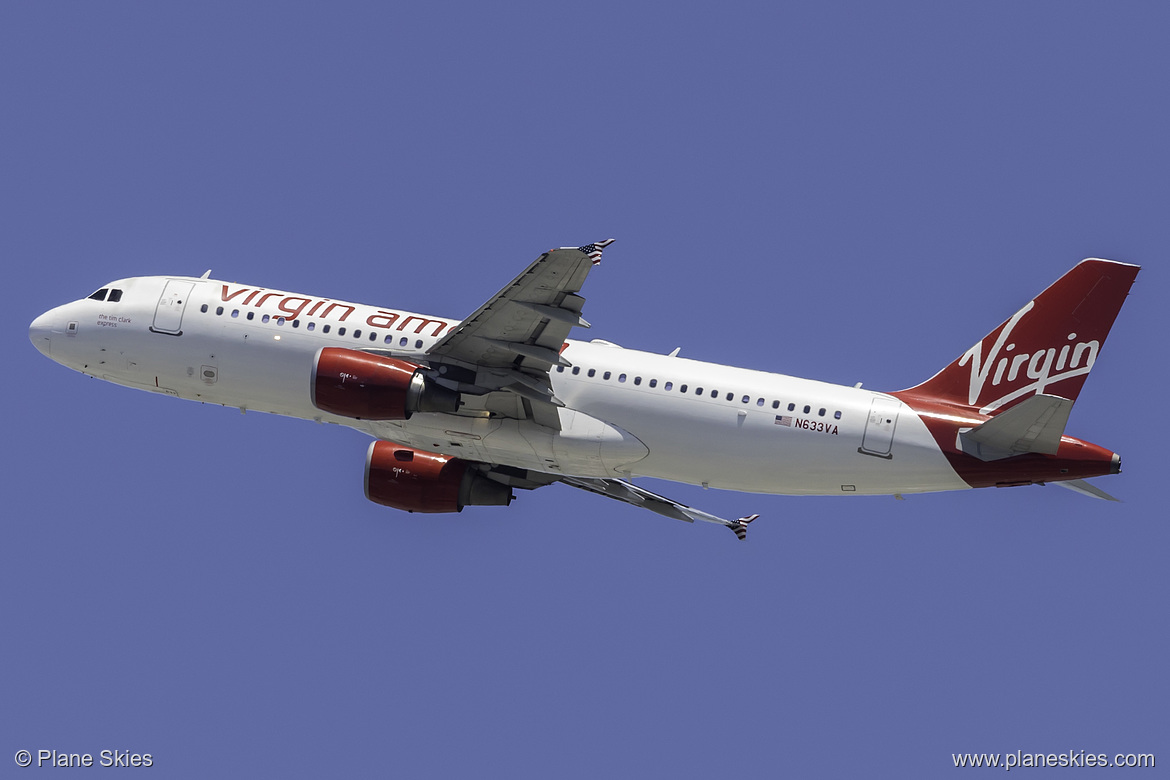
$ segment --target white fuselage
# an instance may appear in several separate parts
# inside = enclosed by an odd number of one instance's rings
[[[891,396],[866,390],[622,348],[605,343],[569,340],[561,353],[572,365],[550,371],[553,391],[560,402],[561,432],[534,422],[474,412],[417,414],[398,423],[357,420],[323,412],[311,403],[310,372],[321,347],[373,349],[407,360],[425,362],[426,351],[459,321],[204,279],[185,277],[140,277],[110,283],[123,293],[117,302],[84,299],[53,309],[35,321],[29,336],[54,360],[103,380],[192,400],[350,426],[371,435],[421,449],[487,463],[581,477],[651,477],[741,491],[784,494],[881,494],[961,489],[969,486],[954,472],[917,413]]]

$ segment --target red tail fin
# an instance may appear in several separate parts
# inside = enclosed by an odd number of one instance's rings
[[[1081,262],[930,380],[902,392],[951,404],[974,407],[982,414],[992,414],[1040,392],[1075,400],[1139,271],[1138,266],[1108,260],[1088,259]]]

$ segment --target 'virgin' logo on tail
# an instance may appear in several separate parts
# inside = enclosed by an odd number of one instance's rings
[[[1063,380],[1089,373],[1096,359],[1100,346],[1097,339],[1073,343],[1078,334],[1070,332],[1067,337],[1068,342],[1058,349],[1054,347],[1042,347],[1030,352],[1026,351],[1015,353],[1017,344],[1008,342],[1016,326],[1035,305],[1033,300],[1009,319],[998,334],[985,360],[983,354],[983,341],[977,343],[960,358],[958,365],[965,366],[970,363],[969,403],[973,406],[978,403],[989,377],[993,388],[1005,383],[1009,392],[984,404],[978,411],[985,415],[1013,400],[1034,393],[1044,393],[1047,387]],[[1012,386],[1020,377],[1021,368],[1025,377],[1034,381],[1017,387]],[[1021,345],[1026,349],[1032,345]]]

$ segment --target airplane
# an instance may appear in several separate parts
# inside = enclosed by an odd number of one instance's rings
[[[507,506],[516,494],[557,482],[690,523],[698,520],[725,526],[742,539],[757,514],[728,520],[647,490],[631,480],[646,477],[741,492],[798,495],[887,495],[1052,483],[1101,499],[1116,500],[1087,479],[1121,472],[1118,453],[1064,434],[1071,410],[1140,268],[1104,259],[1085,259],[928,380],[903,390],[884,392],[729,366],[624,348],[608,341],[568,339],[572,328],[587,329],[580,290],[611,240],[547,251],[463,321],[211,279],[203,276],[150,276],[113,280],[85,298],[51,309],[31,322],[29,337],[38,350],[55,361],[94,378],[179,398],[348,426],[374,437],[365,458],[364,489],[369,501],[408,512],[457,513],[467,506]]]

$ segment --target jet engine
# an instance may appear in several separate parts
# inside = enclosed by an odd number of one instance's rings
[[[513,497],[509,487],[486,477],[463,460],[382,441],[374,441],[367,452],[364,481],[366,497],[375,503],[410,512],[439,513],[461,511],[466,505],[508,505]]]
[[[459,394],[430,380],[422,374],[418,365],[407,361],[345,348],[325,347],[318,352],[313,365],[310,390],[313,406],[324,411],[351,418],[375,420],[406,420],[415,412],[456,412],[459,404]]]

